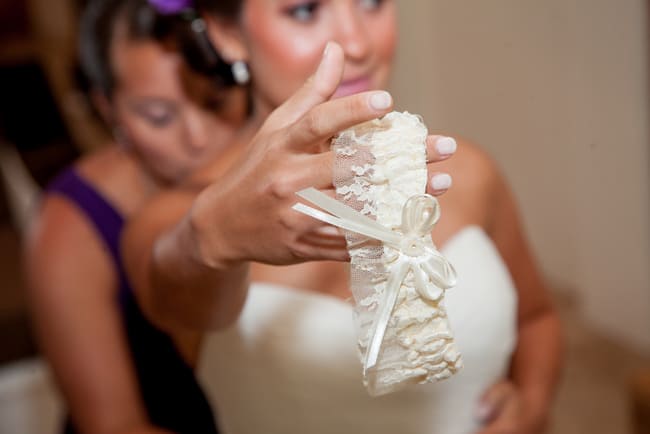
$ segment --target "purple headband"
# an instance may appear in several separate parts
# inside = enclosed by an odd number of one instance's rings
[[[148,0],[148,3],[159,13],[163,15],[168,15],[177,14],[184,10],[184,9],[191,8],[193,1],[191,0]]]

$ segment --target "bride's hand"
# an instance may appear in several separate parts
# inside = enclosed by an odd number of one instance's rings
[[[338,86],[343,73],[344,57],[341,47],[331,42],[326,49],[316,73],[295,94],[268,117],[241,157],[223,177],[202,192],[192,208],[190,220],[201,261],[213,267],[251,260],[273,264],[287,264],[311,260],[347,260],[344,237],[322,230],[323,223],[294,211],[290,207],[298,201],[295,192],[308,187],[313,187],[332,194],[332,153],[329,149],[329,140],[338,132],[351,126],[386,114],[392,107],[392,98],[386,91],[372,91],[330,100]]]
[[[268,117],[237,163],[217,182],[202,192],[191,211],[191,222],[201,262],[213,266],[220,266],[243,261],[254,261],[279,265],[314,260],[348,260],[344,237],[316,220],[296,212],[290,208],[297,200],[295,192],[311,186],[333,195],[332,174],[333,155],[329,148],[330,140],[336,133],[352,126],[384,115],[392,109],[392,98],[386,91],[371,91],[331,100],[343,75],[344,55],[340,45],[329,42],[317,71],[295,94]],[[435,140],[428,140],[428,161],[438,161],[447,157],[438,152]],[[445,188],[436,189],[429,188],[429,193],[440,194]]]
[[[523,397],[521,391],[512,382],[505,380],[492,385],[484,394],[477,410],[477,418],[482,422],[483,427],[478,434],[539,434],[543,432],[546,421],[545,417],[535,417],[534,413]]]

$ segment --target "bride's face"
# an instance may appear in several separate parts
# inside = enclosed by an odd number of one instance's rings
[[[386,87],[396,42],[395,4],[392,0],[245,0],[240,16],[238,36],[242,48],[241,53],[251,70],[257,102],[264,104],[270,109],[279,105],[298,89],[315,70],[321,58],[323,49],[328,41],[336,41],[343,47],[346,57],[343,80],[337,92],[338,96]]]

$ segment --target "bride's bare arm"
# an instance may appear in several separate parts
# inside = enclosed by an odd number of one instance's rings
[[[507,184],[497,171],[493,169],[491,176],[487,176],[493,186],[490,198],[493,205],[490,234],[507,265],[517,289],[518,299],[517,332],[518,336],[516,349],[512,359],[509,379],[490,388],[483,398],[483,419],[490,422],[480,434],[508,432],[543,433],[548,421],[555,390],[559,381],[563,357],[561,325],[549,292],[538,270],[531,252],[525,239],[513,196]]]
[[[197,330],[222,327],[230,323],[237,315],[245,298],[247,286],[247,263],[206,265],[197,251],[195,240],[196,232],[190,221],[192,205],[197,196],[196,190],[179,190],[164,192],[155,199],[135,218],[129,223],[123,238],[123,255],[130,281],[135,289],[139,303],[146,315],[160,327],[166,330],[185,329]],[[201,309],[201,305],[211,308]]]

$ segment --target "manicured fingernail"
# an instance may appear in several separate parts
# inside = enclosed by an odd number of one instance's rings
[[[435,145],[437,150],[440,155],[445,156],[453,154],[457,148],[457,143],[453,138],[449,137],[439,137],[437,140]]]
[[[388,92],[384,91],[379,91],[372,94],[369,99],[369,103],[372,108],[376,110],[384,110],[388,108],[392,105],[392,97]]]
[[[330,40],[326,45],[323,51],[322,57],[314,76],[313,79],[317,83],[323,80],[325,73],[324,71],[325,67],[324,65],[327,63],[327,56],[330,50],[332,42]]]
[[[452,180],[451,175],[444,173],[434,175],[431,179],[431,187],[435,190],[445,190],[450,188],[452,184]]]
[[[316,230],[319,234],[329,236],[340,236],[341,234],[340,230],[333,226],[328,225],[317,228]]]
[[[325,46],[325,47],[323,51],[322,58],[325,58],[327,55],[330,49],[331,43],[331,41],[328,41]]]

